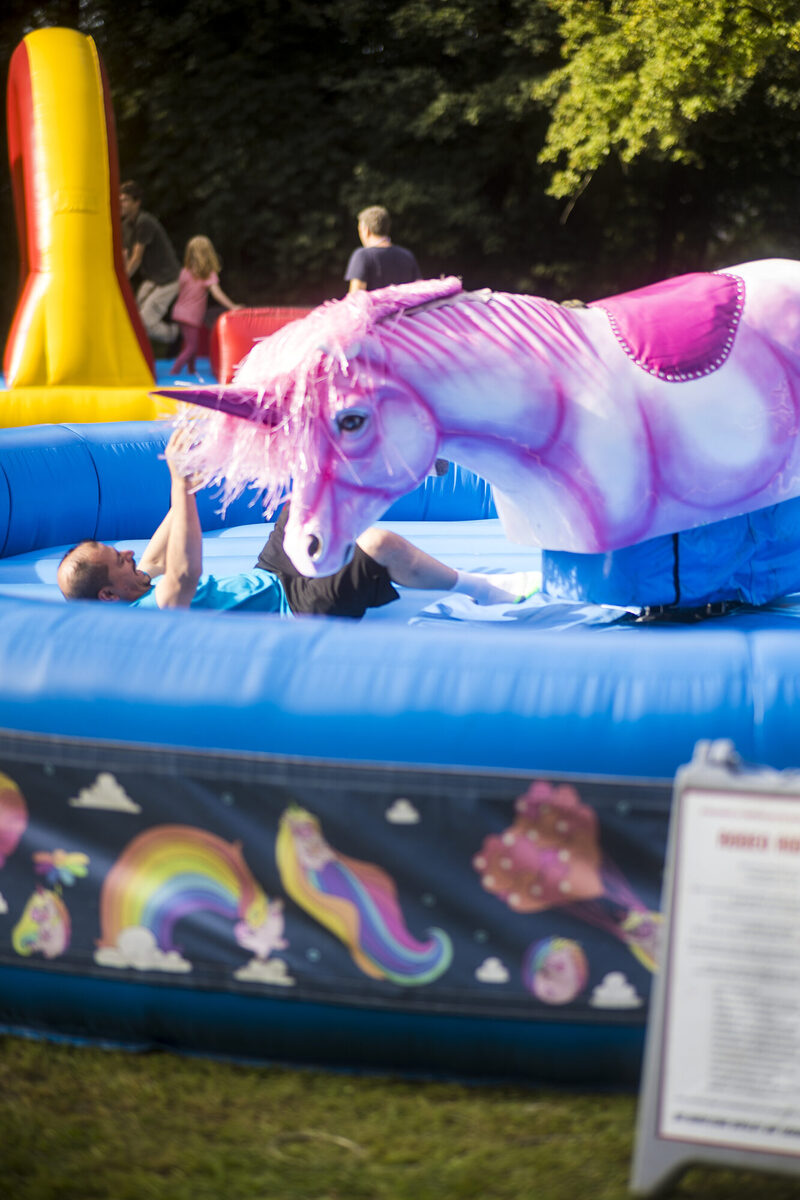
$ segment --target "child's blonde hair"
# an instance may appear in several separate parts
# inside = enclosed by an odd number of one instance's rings
[[[184,265],[197,279],[207,279],[209,275],[220,270],[220,261],[212,243],[207,236],[197,235],[188,241],[185,252]]]

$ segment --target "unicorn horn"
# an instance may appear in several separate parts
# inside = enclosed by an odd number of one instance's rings
[[[261,425],[275,426],[281,418],[278,408],[265,401],[265,392],[256,388],[226,385],[200,387],[178,387],[153,390],[149,394],[181,402],[193,404]]]

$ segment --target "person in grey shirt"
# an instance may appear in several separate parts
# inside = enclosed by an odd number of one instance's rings
[[[142,209],[142,190],[133,180],[122,183],[120,190],[120,207],[122,222],[124,263],[129,278],[138,272],[140,280],[136,295],[137,306],[147,333],[151,338],[168,345],[174,341],[179,333],[178,325],[165,321],[165,315],[178,293],[180,264],[170,241],[160,222],[151,214]]]

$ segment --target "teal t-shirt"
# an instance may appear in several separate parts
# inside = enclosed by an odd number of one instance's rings
[[[250,571],[235,575],[218,578],[212,575],[202,575],[190,607],[223,611],[275,613],[286,616],[291,615],[285,592],[277,576],[260,568],[255,568]],[[154,580],[150,590],[141,597],[131,603],[130,607],[137,607],[157,609]]]

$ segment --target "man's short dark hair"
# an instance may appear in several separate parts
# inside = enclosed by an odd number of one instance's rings
[[[104,587],[110,586],[110,579],[107,566],[103,563],[98,563],[82,553],[85,549],[98,547],[102,544],[93,539],[84,539],[64,555],[60,563],[59,568],[69,561],[70,569],[64,594],[69,599],[98,599],[99,593]]]
[[[391,230],[391,219],[388,211],[384,206],[374,205],[362,210],[358,215],[358,221],[363,223],[370,234],[382,237],[388,237]]]
[[[135,180],[129,180],[122,183],[120,187],[120,193],[126,195],[135,202],[141,202],[143,194],[141,187]]]

